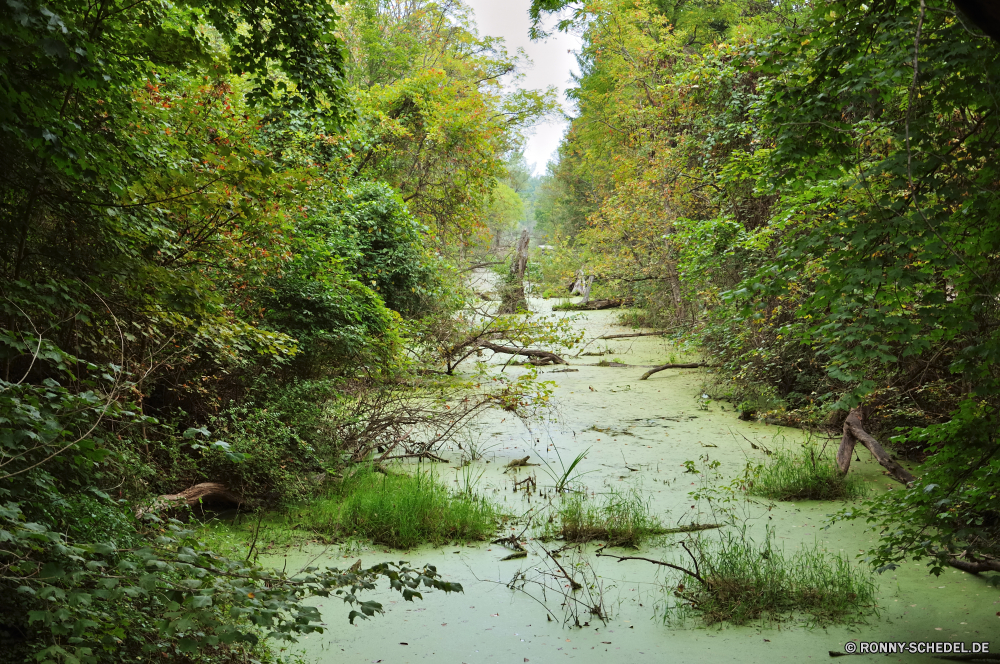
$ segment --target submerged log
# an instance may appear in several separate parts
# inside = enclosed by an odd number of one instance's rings
[[[844,424],[842,441],[837,453],[837,462],[841,473],[846,474],[849,469],[853,452],[857,442],[861,442],[876,458],[883,467],[887,469],[889,475],[906,486],[916,480],[913,475],[894,460],[890,456],[877,440],[864,430],[862,417],[860,409],[855,408],[850,411]]]
[[[639,337],[652,336],[661,336],[667,332],[665,331],[660,331],[658,332],[645,332],[637,333],[619,334],[605,335],[595,338],[599,340],[604,340]]]
[[[140,507],[136,510],[136,516],[140,517],[144,514],[155,512],[167,508],[195,505],[200,502],[209,503],[227,503],[239,506],[243,503],[243,499],[231,491],[225,484],[210,482],[195,485],[178,493],[161,495],[155,499],[148,505]]]
[[[556,364],[568,364],[564,359],[554,353],[548,351],[501,346],[490,342],[481,341],[478,345],[482,347],[497,353],[525,356],[531,358],[536,358],[542,360],[547,360]]]
[[[570,303],[557,305],[553,306],[553,310],[563,311],[568,310],[600,310],[612,308],[618,308],[624,305],[624,300],[616,299],[602,299],[600,300],[595,300],[585,303]]]
[[[697,363],[671,363],[655,367],[643,374],[640,380],[646,380],[652,375],[658,372],[669,369],[698,368],[708,366],[704,363],[701,362]]]

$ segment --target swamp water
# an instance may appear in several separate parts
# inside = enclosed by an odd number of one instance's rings
[[[581,562],[586,578],[600,586],[607,623],[578,607],[575,627],[573,603],[551,589],[566,583],[541,547],[554,551],[562,541],[534,542],[527,531],[527,557],[504,560],[513,551],[490,543],[420,548],[404,552],[375,547],[360,551],[318,546],[297,548],[261,561],[290,571],[307,565],[347,567],[360,557],[364,567],[388,560],[435,565],[447,580],[462,583],[464,594],[424,591],[423,600],[408,602],[384,587],[362,596],[383,603],[386,614],[348,625],[348,606],[335,599],[315,600],[327,622],[326,633],[308,636],[292,646],[308,662],[454,663],[519,662],[719,662],[824,661],[850,641],[935,642],[991,642],[990,652],[1000,652],[1000,590],[980,578],[949,569],[936,578],[923,563],[908,562],[878,577],[878,615],[852,626],[809,627],[802,619],[744,627],[706,626],[695,616],[664,622],[664,607],[678,602],[672,594],[680,573],[645,562],[593,556],[599,544],[582,545],[582,556],[567,550],[559,560],[565,568]],[[533,475],[544,495],[554,483],[543,465],[558,474],[586,449],[575,485],[598,497],[612,490],[638,492],[664,526],[714,520],[687,494],[703,485],[702,475],[686,474],[683,463],[705,455],[720,463],[721,478],[707,480],[708,485],[727,483],[742,473],[747,461],[763,463],[765,453],[750,446],[795,448],[807,438],[802,431],[741,421],[730,404],[700,403],[703,370],[666,370],[640,382],[647,367],[664,363],[672,349],[658,336],[592,342],[584,352],[608,352],[569,359],[570,365],[541,368],[540,379],[555,381],[553,416],[528,428],[508,413],[494,412],[479,420],[472,440],[483,459],[461,468],[458,448],[443,453],[454,464],[422,464],[457,490],[472,478],[476,492],[497,502],[510,514],[521,515],[542,508],[550,498],[513,491],[513,483]],[[826,516],[842,509],[843,501],[778,503],[770,511],[764,500],[740,510],[751,536],[761,541],[766,528],[773,528],[776,547],[791,555],[803,544],[849,555],[851,560],[871,546],[873,536],[860,522],[838,523],[825,530]],[[639,550],[615,549],[608,552],[689,564],[676,535],[653,540]],[[572,314],[590,338],[632,331],[615,325],[618,311]],[[873,492],[898,489],[884,474],[864,450],[850,472],[864,476]],[[867,661],[940,662],[929,655],[857,655]],[[545,578],[550,590],[526,582],[524,592],[506,587],[521,572],[527,580]],[[504,472],[507,462],[527,456],[541,465]],[[599,593],[587,586],[569,595],[587,599]],[[546,302],[532,300],[534,311],[548,310]],[[524,526],[516,523],[507,534],[520,534]],[[514,375],[526,370],[511,365],[505,370]],[[718,531],[704,531],[703,538],[718,537]]]

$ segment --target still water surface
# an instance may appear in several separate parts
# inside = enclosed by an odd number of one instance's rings
[[[494,663],[549,662],[798,662],[830,660],[829,651],[844,651],[846,641],[930,642],[939,641],[991,642],[991,652],[1000,652],[1000,591],[979,578],[950,569],[938,578],[928,574],[924,563],[910,563],[879,577],[879,615],[860,625],[816,628],[795,620],[752,627],[705,627],[696,620],[663,622],[663,607],[674,600],[666,585],[678,580],[659,567],[640,561],[619,562],[584,554],[602,586],[608,623],[582,615],[580,629],[562,622],[567,613],[559,596],[548,591],[546,608],[539,588],[527,585],[534,598],[505,586],[521,570],[534,577],[552,567],[535,543],[529,543],[528,558],[502,561],[511,552],[500,545],[482,543],[398,552],[377,548],[357,552],[330,547],[308,548],[264,561],[290,570],[310,564],[344,567],[360,558],[365,566],[388,560],[435,565],[448,580],[463,584],[464,594],[424,593],[423,601],[404,602],[398,594],[383,590],[364,595],[385,605],[386,614],[349,626],[346,606],[336,600],[317,601],[327,621],[327,632],[304,639],[296,646],[306,661],[399,664],[415,662]],[[769,448],[801,445],[806,435],[799,430],[740,421],[730,404],[699,403],[707,375],[701,370],[665,370],[644,381],[638,380],[648,366],[662,364],[673,349],[659,336],[594,342],[586,351],[608,353],[570,359],[572,373],[559,366],[542,368],[542,378],[556,381],[553,416],[530,427],[503,412],[491,413],[478,422],[475,441],[485,453],[483,461],[461,470],[457,448],[443,455],[457,463],[432,465],[438,477],[458,487],[468,473],[479,476],[478,491],[500,502],[511,513],[522,514],[545,501],[512,491],[512,481],[534,474],[540,488],[553,483],[542,467],[502,473],[505,463],[527,455],[556,469],[589,448],[578,482],[597,495],[613,487],[638,489],[664,524],[711,522],[711,514],[699,513],[688,493],[696,488],[697,477],[684,472],[682,464],[705,455],[721,463],[722,482],[739,476],[748,460],[759,463],[765,457],[748,442]],[[828,516],[845,506],[837,502],[778,503],[773,509],[751,504],[744,512],[750,532],[758,537],[770,526],[788,553],[805,543],[856,556],[871,546],[873,536],[861,523],[841,523],[825,528]],[[617,311],[573,314],[589,338],[632,331],[616,325]],[[863,475],[876,492],[898,488],[863,450],[861,462],[852,464],[851,472]],[[683,562],[676,537],[636,551],[620,553]],[[930,655],[859,655],[855,661],[941,662]],[[627,366],[596,366],[602,360],[620,359]],[[531,301],[534,311],[547,309],[544,301]],[[506,367],[514,376],[525,369]]]

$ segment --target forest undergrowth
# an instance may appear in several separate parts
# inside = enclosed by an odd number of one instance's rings
[[[142,659],[234,663],[278,657],[267,644],[323,629],[308,596],[341,597],[351,621],[382,611],[362,595],[381,579],[412,601],[418,586],[460,591],[431,567],[306,570],[294,577],[256,565],[249,554],[218,555],[183,518],[183,504],[278,511],[317,498],[330,500],[327,528],[397,542],[483,535],[492,507],[434,489],[371,475],[355,498],[330,495],[328,480],[364,464],[433,457],[486,408],[529,419],[548,407],[552,387],[535,371],[581,343],[569,319],[525,312],[525,288],[555,296],[582,282],[607,306],[632,303],[627,319],[697,346],[715,380],[704,392],[732,402],[742,416],[843,435],[836,473],[847,474],[854,444],[866,445],[903,487],[845,508],[838,518],[863,518],[881,534],[867,555],[879,572],[918,559],[937,575],[950,566],[996,580],[1000,565],[1000,202],[996,161],[1000,51],[990,32],[945,0],[871,0],[676,2],[669,0],[536,0],[531,8],[536,38],[549,18],[582,38],[570,126],[546,177],[534,178],[522,155],[526,131],[557,110],[556,91],[519,88],[526,58],[480,31],[462,2],[305,4],[283,0],[149,4],[9,1],[0,14],[0,366],[0,596],[0,661],[97,663]],[[427,518],[382,521],[390,484]],[[471,275],[492,267],[506,280],[498,299],[475,289]],[[516,377],[483,369],[487,353],[529,365]],[[820,470],[803,456],[786,468]],[[583,510],[584,530],[601,526]]]

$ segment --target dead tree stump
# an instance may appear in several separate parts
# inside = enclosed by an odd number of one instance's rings
[[[578,294],[582,296],[584,300],[579,304],[585,305],[589,302],[590,294],[595,277],[592,275],[588,276],[584,276],[584,270],[582,269],[576,273],[576,278],[570,289],[571,294]]]
[[[526,271],[528,259],[528,249],[530,238],[528,231],[523,230],[516,246],[516,253],[511,265],[510,272],[507,278],[507,282],[501,290],[501,303],[498,313],[503,314],[512,314],[528,310],[524,289],[524,278]]]

